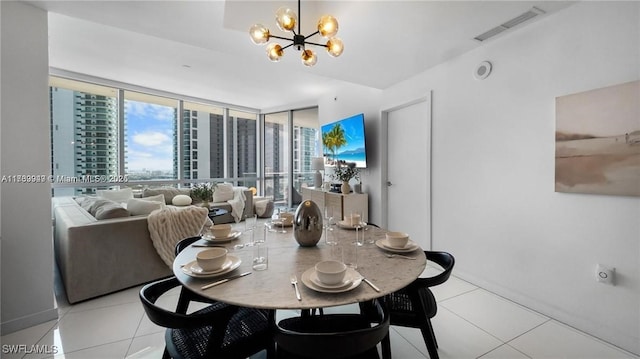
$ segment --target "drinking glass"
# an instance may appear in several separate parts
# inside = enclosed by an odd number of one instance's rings
[[[252,268],[257,271],[265,270],[268,269],[268,248],[266,244],[262,243],[263,244],[257,244],[253,247]]]
[[[362,223],[363,223],[361,219],[362,217],[360,212],[351,212],[351,214],[349,220],[349,224],[353,227],[355,228],[356,238],[355,242],[357,246],[361,246],[364,245],[364,231],[362,231],[362,239],[360,236],[360,230],[363,229]]]
[[[324,220],[325,240],[327,245],[337,245],[337,242],[334,236],[334,230],[332,226],[333,224],[333,208],[325,206],[324,211]]]
[[[257,224],[257,215],[253,214],[255,215],[247,216],[245,219],[245,230],[247,231],[251,231],[255,229]]]
[[[343,242],[342,247],[342,252],[343,260],[344,264],[351,268],[358,269],[358,254],[359,246],[355,243],[347,240]]]
[[[253,231],[254,235],[253,240],[254,245],[258,245],[263,244],[265,243],[267,238],[267,234],[269,231],[268,227],[265,225],[262,230],[258,230],[257,228]]]

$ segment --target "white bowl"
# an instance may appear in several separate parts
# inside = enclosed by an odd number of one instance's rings
[[[218,247],[203,250],[197,253],[196,258],[198,265],[205,271],[212,271],[220,269],[226,261],[228,250],[224,248]]]
[[[390,246],[396,248],[403,248],[407,245],[409,238],[408,234],[403,232],[389,232],[387,233],[386,234],[386,238],[389,245]]]
[[[347,267],[344,263],[337,261],[330,260],[317,263],[315,267],[318,278],[322,283],[329,285],[333,285],[340,284],[344,279],[346,272]]]
[[[212,235],[216,238],[223,238],[228,237],[231,231],[232,227],[230,224],[219,224],[211,226],[210,230]]]

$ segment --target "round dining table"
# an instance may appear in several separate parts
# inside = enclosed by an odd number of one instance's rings
[[[253,270],[252,265],[254,246],[248,246],[252,233],[245,231],[244,222],[234,224],[231,239],[219,240],[199,239],[176,256],[173,265],[173,272],[182,285],[194,292],[208,298],[238,306],[266,309],[305,309],[322,308],[343,305],[371,300],[399,290],[414,281],[423,271],[426,265],[426,258],[421,248],[412,240],[413,247],[400,251],[402,255],[413,259],[390,255],[395,251],[383,246],[386,230],[371,226],[356,230],[346,226],[333,226],[329,233],[326,229],[317,245],[310,247],[302,247],[295,240],[292,227],[272,227],[269,222],[258,221],[255,238],[267,238],[260,246],[268,247],[268,268],[264,270]],[[347,273],[352,275],[352,283],[339,290],[319,288],[310,283],[310,274],[319,261],[334,259],[342,260],[340,256],[355,247],[356,233],[364,239],[364,244],[357,247],[357,269],[348,269]],[[226,273],[209,277],[195,276],[190,270],[198,252],[207,249],[204,245],[225,247],[236,268]],[[205,289],[201,287],[240,273],[251,274]],[[299,301],[291,281],[292,274],[296,277],[300,295]],[[379,292],[366,282],[360,280],[360,275],[377,287]],[[327,232],[332,242],[338,244],[326,244]]]

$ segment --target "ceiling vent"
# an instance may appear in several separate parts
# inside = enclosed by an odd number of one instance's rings
[[[514,18],[475,37],[474,39],[481,42],[485,41],[503,32],[521,24],[530,20],[536,17],[545,13],[544,11],[533,6],[531,9],[524,13]]]

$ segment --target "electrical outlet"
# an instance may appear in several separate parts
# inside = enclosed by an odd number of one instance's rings
[[[615,280],[615,268],[610,268],[601,264],[597,264],[595,272],[596,278],[597,281],[603,283],[613,285],[615,285],[614,278]]]

